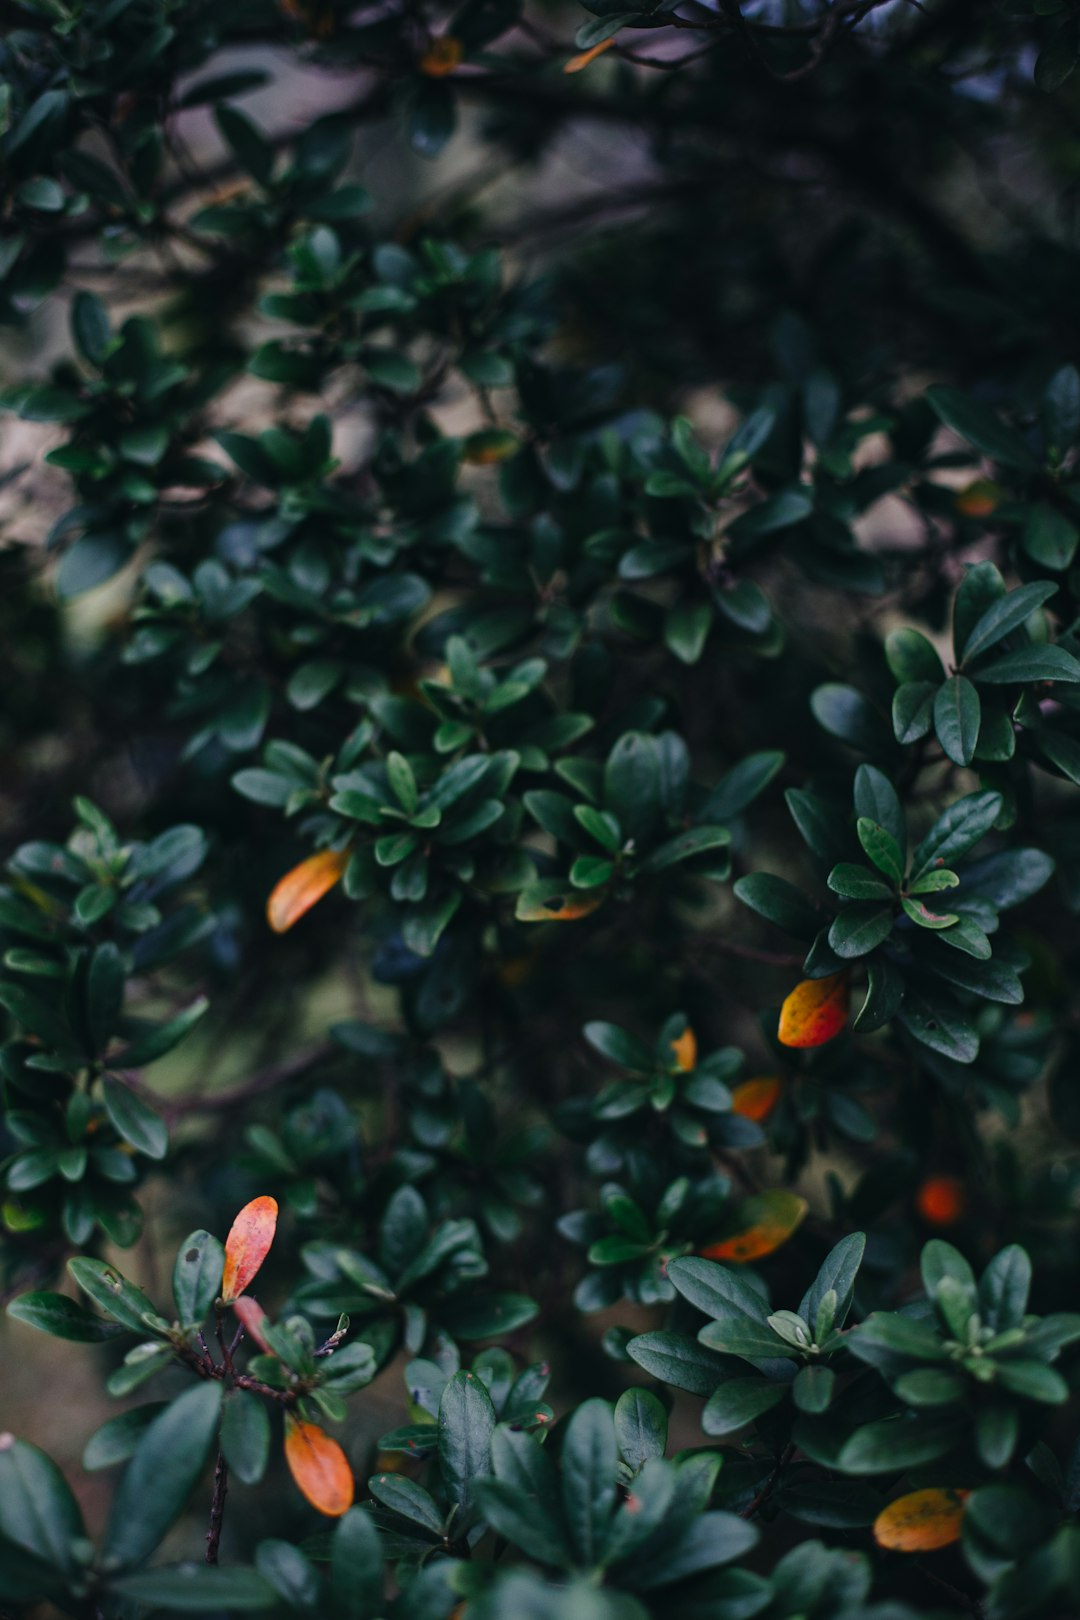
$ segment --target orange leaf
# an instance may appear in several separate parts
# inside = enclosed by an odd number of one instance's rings
[[[966,1209],[968,1201],[966,1186],[959,1178],[952,1176],[939,1176],[929,1178],[920,1185],[916,1195],[916,1207],[921,1217],[929,1224],[943,1227],[953,1225],[960,1220]]]
[[[563,67],[564,74],[574,74],[581,71],[600,55],[613,46],[615,42],[614,35],[589,49],[569,59]]]
[[[763,1122],[771,1114],[779,1099],[782,1089],[782,1081],[773,1077],[755,1077],[740,1084],[732,1090],[732,1111],[755,1122]]]
[[[433,40],[428,49],[421,57],[418,64],[420,71],[429,77],[444,77],[453,72],[460,64],[464,56],[464,46],[461,40],[451,35],[444,35]]]
[[[266,913],[270,928],[279,934],[287,931],[341,879],[349,860],[349,851],[322,850],[304,860],[279,880],[268,899]]]
[[[800,982],[784,1001],[779,1019],[778,1038],[781,1044],[795,1048],[807,1048],[822,1045],[836,1036],[846,1023],[848,1012],[848,982],[846,972],[818,979],[808,979]]]
[[[263,1333],[262,1325],[266,1318],[266,1313],[256,1300],[246,1295],[232,1301],[234,1311],[249,1338],[253,1340],[264,1352],[270,1353],[271,1347]]]
[[[354,1500],[354,1480],[348,1461],[341,1446],[318,1426],[301,1420],[287,1413],[285,1420],[285,1457],[294,1481],[308,1502],[320,1512],[328,1516],[337,1517],[347,1512]]]
[[[974,518],[989,517],[1003,501],[1005,491],[990,479],[978,479],[956,493],[953,506],[963,515]]]
[[[803,1197],[784,1189],[777,1189],[743,1199],[735,1210],[730,1235],[698,1252],[707,1259],[747,1263],[771,1254],[790,1238],[806,1214],[808,1206]]]
[[[683,1072],[691,1072],[695,1067],[697,1059],[697,1046],[696,1037],[693,1030],[688,1026],[681,1036],[671,1042],[671,1051],[678,1069]]]
[[[935,1488],[927,1488],[907,1494],[890,1503],[876,1518],[873,1528],[874,1537],[879,1546],[891,1550],[908,1553],[932,1551],[952,1544],[960,1539],[966,1492]]]
[[[226,1240],[222,1290],[222,1300],[230,1304],[243,1294],[260,1269],[273,1242],[279,1206],[272,1196],[260,1196],[248,1203],[236,1216]]]

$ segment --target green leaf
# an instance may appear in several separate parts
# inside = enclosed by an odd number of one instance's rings
[[[953,676],[939,688],[934,703],[934,726],[939,741],[946,756],[956,764],[963,766],[970,764],[978,741],[981,716],[981,706],[977,690],[964,675],[958,674]]]
[[[828,935],[829,945],[838,957],[847,960],[867,955],[886,939],[892,930],[893,912],[891,903],[883,906],[873,902],[855,902],[844,907],[832,923]]]
[[[249,1391],[234,1389],[225,1396],[221,1416],[220,1446],[230,1470],[244,1484],[253,1485],[262,1478],[268,1462],[271,1436],[269,1415],[264,1399]]]
[[[369,1489],[377,1501],[384,1507],[410,1523],[416,1531],[427,1539],[441,1541],[443,1534],[443,1518],[429,1492],[405,1476],[394,1474],[374,1475],[369,1481]]]
[[[798,938],[813,939],[822,925],[822,914],[796,887],[781,877],[762,872],[756,872],[739,879],[733,886],[733,892],[740,901],[767,920]]]
[[[842,1447],[838,1461],[842,1472],[858,1475],[893,1474],[934,1461],[948,1453],[963,1433],[961,1424],[950,1420],[932,1420],[909,1416],[902,1418],[871,1423],[855,1431]]]
[[[142,1290],[129,1282],[114,1268],[94,1259],[77,1257],[68,1261],[68,1269],[81,1289],[112,1319],[137,1332],[146,1332],[149,1318],[156,1318],[154,1307]]]
[[[377,1620],[384,1612],[383,1557],[379,1535],[368,1513],[363,1508],[353,1507],[341,1518],[331,1540],[330,1551],[330,1598],[334,1620]]]
[[[700,1311],[716,1320],[745,1319],[754,1324],[763,1325],[766,1313],[761,1297],[737,1270],[696,1256],[676,1259],[668,1266],[668,1277],[679,1293]]]
[[[827,882],[830,889],[844,898],[864,900],[893,900],[894,892],[888,883],[880,876],[869,868],[855,863],[840,863],[830,871]]]
[[[905,627],[892,631],[886,638],[885,649],[888,666],[899,683],[914,682],[940,684],[945,674],[939,655],[933,645],[923,634],[913,628]]]
[[[633,1337],[626,1346],[628,1355],[649,1374],[674,1388],[707,1398],[724,1377],[729,1375],[733,1363],[702,1345],[695,1339],[665,1331],[656,1331]]]
[[[1003,798],[998,792],[984,791],[972,794],[955,802],[940,816],[914,851],[912,859],[912,878],[917,879],[933,868],[951,868],[996,822],[1003,808]]]
[[[1057,571],[1063,571],[1072,565],[1080,539],[1080,528],[1060,509],[1044,501],[1030,506],[1022,535],[1022,545],[1028,556],[1039,565]]]
[[[121,1479],[108,1520],[104,1548],[105,1556],[122,1567],[139,1563],[154,1550],[183,1509],[208,1460],[217,1429],[222,1399],[222,1385],[213,1382],[196,1385],[175,1399],[145,1430]]]
[[[145,1066],[174,1049],[207,1012],[210,1004],[208,998],[200,995],[191,1005],[173,1018],[135,1038],[131,1046],[117,1056],[116,1061],[117,1067],[136,1068]]]
[[[611,1409],[605,1401],[595,1398],[586,1401],[575,1410],[566,1427],[562,1450],[562,1497],[565,1520],[574,1551],[585,1568],[596,1566],[602,1557],[616,1503],[616,1431]]]
[[[975,623],[967,637],[963,656],[966,661],[976,658],[1025,624],[1035,610],[1057,593],[1058,586],[1048,581],[1038,581],[1014,590],[993,602]]]
[[[100,366],[109,348],[112,336],[109,318],[102,300],[91,292],[80,290],[74,296],[71,309],[71,326],[73,339],[80,354],[93,366]]]
[[[586,1025],[583,1032],[585,1038],[594,1049],[619,1066],[639,1074],[650,1074],[654,1066],[653,1056],[649,1048],[634,1035],[613,1024],[600,1021],[593,1021]]]
[[[48,1291],[35,1291],[18,1296],[7,1305],[7,1314],[13,1318],[58,1338],[85,1343],[99,1343],[125,1333],[126,1328],[119,1324],[104,1320],[67,1296]]]
[[[168,1148],[168,1130],[163,1120],[128,1086],[110,1075],[103,1079],[102,1090],[105,1109],[110,1121],[120,1136],[147,1157],[156,1160],[164,1158]]]
[[[704,1432],[714,1438],[726,1437],[736,1433],[781,1402],[787,1393],[787,1386],[780,1383],[772,1383],[760,1376],[729,1379],[717,1388],[708,1401],[701,1415],[701,1422]]]
[[[108,1420],[91,1435],[83,1451],[82,1466],[89,1471],[96,1471],[127,1461],[133,1453],[139,1440],[147,1427],[166,1407],[166,1402],[150,1402],[124,1412]]]
[[[852,1028],[858,1032],[870,1032],[882,1027],[892,1019],[902,1002],[904,991],[904,979],[895,965],[884,956],[867,963],[868,984],[865,998],[852,1023]]]
[[[1063,648],[1055,645],[1031,645],[1005,653],[987,665],[971,672],[975,680],[989,684],[1007,684],[1049,681],[1080,683],[1080,662]]]
[[[860,816],[855,825],[860,844],[871,861],[894,885],[900,882],[904,874],[904,855],[902,846],[895,836],[885,827],[864,816]]]
[[[1036,470],[1038,464],[1023,439],[988,407],[958,390],[940,385],[936,385],[927,390],[925,398],[944,424],[1000,465],[1028,472]]]
[[[642,875],[652,875],[684,861],[689,860],[718,848],[725,848],[730,842],[730,832],[727,828],[711,826],[698,826],[689,829],[664,842],[650,853],[639,865],[638,870]]]
[[[472,1372],[458,1371],[448,1381],[440,1402],[438,1425],[438,1447],[441,1470],[450,1505],[455,1508],[454,1533],[460,1536],[471,1521],[475,1507],[475,1481],[491,1472],[491,1439],[496,1423],[496,1414],[487,1390],[482,1381]]]
[[[197,1325],[204,1320],[212,1305],[221,1293],[224,1262],[224,1249],[219,1240],[204,1230],[197,1230],[180,1245],[174,1265],[172,1286],[179,1319],[182,1325]]]
[[[892,705],[892,717],[894,736],[899,743],[906,745],[919,740],[929,732],[933,721],[933,706],[937,688],[932,682],[905,682],[897,688]]]
[[[129,1602],[167,1611],[218,1613],[259,1611],[276,1607],[281,1602],[278,1592],[257,1570],[245,1567],[222,1567],[186,1563],[172,1566],[163,1566],[109,1580],[109,1591]]]
[[[662,1457],[666,1449],[668,1424],[666,1411],[657,1397],[646,1390],[636,1388],[625,1391],[616,1403],[614,1415],[616,1437],[619,1453],[635,1475],[649,1458]]]
[[[905,817],[900,799],[892,783],[884,773],[872,765],[862,764],[856,772],[854,786],[854,806],[857,815],[883,826],[896,842],[902,853],[906,850],[907,834]]]
[[[54,1462],[38,1448],[6,1434],[0,1437],[0,1536],[54,1567],[72,1575],[80,1570],[73,1543],[86,1535],[78,1506],[66,1481]]]

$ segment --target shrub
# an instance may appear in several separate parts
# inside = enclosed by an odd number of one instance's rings
[[[110,1620],[173,1612],[322,1614],[345,1620],[871,1620],[1062,1620],[1080,1610],[1080,1447],[1069,1402],[1078,1386],[1075,918],[1080,906],[1080,412],[1073,225],[1080,11],[1073,0],[726,0],[632,8],[495,0],[351,7],[342,0],[5,0],[1,116],[7,234],[0,258],[10,456],[4,471],[5,881],[0,888],[4,1344],[11,1376],[0,1438],[0,1607]],[[115,1409],[78,1409],[88,1359]]]

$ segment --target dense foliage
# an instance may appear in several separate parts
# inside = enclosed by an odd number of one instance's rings
[[[0,1406],[0,1614],[55,1608],[80,1620],[274,1611],[344,1620],[1064,1620],[1080,1611],[1078,943],[1080,893],[1080,328],[1077,321],[1080,6],[1073,0],[611,0],[234,0],[0,0],[4,460],[0,600],[5,881],[0,886],[0,1280],[6,1302]],[[90,1361],[115,1410],[85,1415],[64,1382]],[[67,1455],[41,1447],[44,1408],[63,1413]]]

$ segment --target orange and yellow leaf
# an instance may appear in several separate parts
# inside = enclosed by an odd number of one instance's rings
[[[873,1528],[874,1537],[878,1545],[889,1550],[910,1553],[924,1553],[950,1545],[960,1539],[966,1493],[942,1488],[928,1488],[909,1493],[890,1503],[876,1518]]]
[[[1003,501],[1006,492],[990,479],[977,479],[957,493],[954,498],[954,506],[962,515],[974,518],[989,517]]]
[[[755,1077],[739,1084],[732,1090],[732,1111],[759,1124],[769,1117],[778,1102],[782,1089],[782,1081],[774,1077]]]
[[[595,890],[584,892],[576,891],[568,885],[564,886],[550,879],[525,890],[519,895],[515,914],[518,921],[530,922],[579,920],[597,909],[603,902],[604,894]]]
[[[339,1517],[348,1511],[354,1501],[354,1478],[342,1447],[318,1426],[286,1414],[284,1455],[295,1483],[308,1502],[320,1512],[330,1517]]]
[[[266,914],[270,928],[279,934],[287,931],[342,878],[349,859],[349,851],[322,850],[304,860],[281,878],[272,891],[267,903]]]
[[[449,75],[459,66],[464,56],[464,46],[461,40],[451,35],[444,35],[433,40],[425,53],[420,57],[418,65],[421,72],[427,76],[437,78]]]
[[[671,1050],[677,1069],[683,1072],[690,1072],[695,1068],[697,1059],[697,1043],[694,1031],[688,1026],[680,1037],[671,1042]]]
[[[967,1189],[959,1178],[952,1176],[935,1176],[923,1181],[916,1194],[916,1207],[920,1215],[928,1224],[944,1227],[956,1224],[966,1211],[968,1200]]]
[[[222,1298],[225,1303],[233,1303],[243,1294],[261,1267],[274,1240],[279,1206],[273,1197],[264,1195],[249,1202],[236,1216],[226,1240],[222,1290]]]
[[[793,1234],[806,1214],[808,1206],[805,1199],[789,1190],[777,1189],[743,1199],[735,1210],[728,1235],[699,1251],[704,1258],[739,1263],[748,1263],[767,1256],[783,1245]]]
[[[613,36],[569,59],[563,67],[564,74],[575,74],[581,71],[591,64],[595,59],[614,45],[615,41]]]
[[[848,978],[845,972],[818,979],[808,979],[800,982],[784,1001],[779,1019],[778,1038],[781,1044],[795,1048],[809,1048],[824,1044],[838,1035],[847,1021],[849,1004]]]

